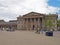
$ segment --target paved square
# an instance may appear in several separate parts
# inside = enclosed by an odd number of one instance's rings
[[[45,36],[45,34],[41,34],[43,33],[39,34],[34,33],[36,32],[30,31],[20,31],[10,32],[4,31],[0,31],[0,45],[60,45],[60,32],[54,32],[54,36],[53,37]]]

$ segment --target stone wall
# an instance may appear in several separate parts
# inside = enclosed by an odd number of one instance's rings
[[[17,28],[19,29],[30,30],[37,30],[38,28],[43,29],[45,29],[45,24],[44,26],[45,20],[47,20],[49,16],[49,15],[37,13],[35,12],[31,12],[22,16],[20,16],[17,18],[18,22]],[[53,22],[55,26],[51,27],[55,30],[57,30],[57,20],[58,16],[56,14],[52,14],[50,15],[52,22],[53,20]]]

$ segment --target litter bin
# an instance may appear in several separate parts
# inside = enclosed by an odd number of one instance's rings
[[[46,36],[53,36],[53,31],[49,31],[51,32],[46,32]]]

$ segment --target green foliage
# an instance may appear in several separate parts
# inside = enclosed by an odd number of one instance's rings
[[[59,27],[60,25],[60,20],[57,21],[58,25]]]
[[[45,20],[45,27],[48,27],[49,32],[50,30],[54,25],[53,20],[52,21],[50,14],[47,20]]]
[[[45,26],[49,26],[50,27],[54,26],[53,21],[50,19],[49,19],[45,21]]]

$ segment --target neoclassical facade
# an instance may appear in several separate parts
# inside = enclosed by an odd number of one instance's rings
[[[37,13],[35,12],[31,12],[22,16],[17,17],[17,29],[22,30],[37,30],[38,28],[43,29],[45,29],[45,24],[44,26],[45,20],[47,20],[49,16],[49,15]],[[51,20],[53,21],[54,25],[52,28],[55,30],[57,30],[57,23],[58,15],[56,14],[50,14]]]

